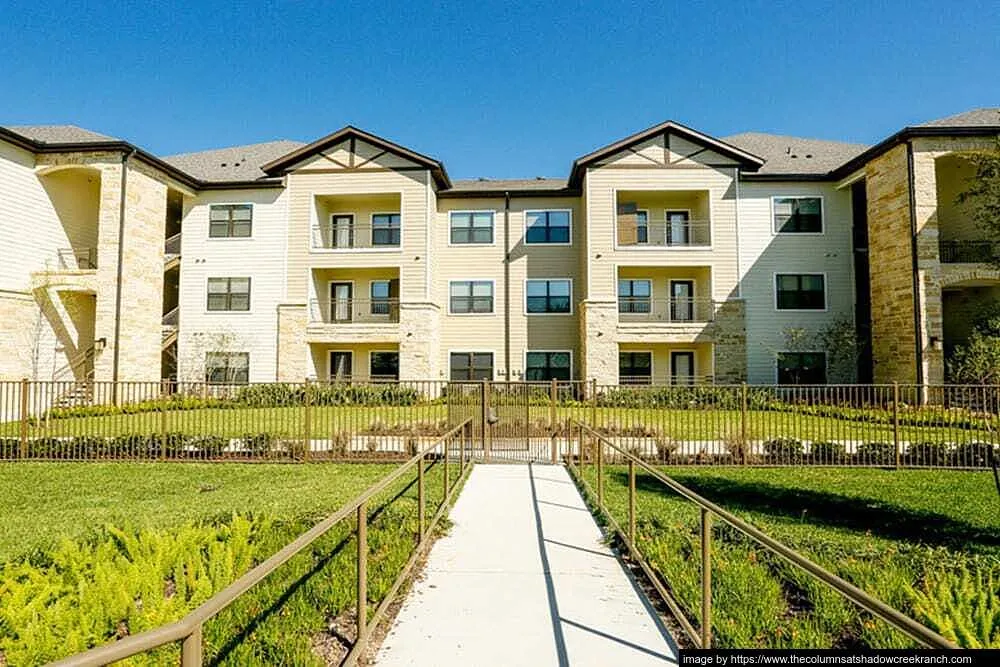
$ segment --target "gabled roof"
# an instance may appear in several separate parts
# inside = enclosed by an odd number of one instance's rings
[[[8,129],[35,142],[50,144],[81,143],[98,143],[123,141],[121,139],[102,134],[74,125],[21,125],[19,126],[7,126]]]
[[[264,178],[266,175],[260,167],[304,146],[302,142],[287,140],[280,140],[261,143],[166,156],[163,160],[203,181],[221,182],[250,181]]]
[[[1000,108],[980,108],[953,115],[919,124],[918,127],[1000,127]]]
[[[486,197],[501,197],[505,194],[520,196],[573,196],[578,195],[579,191],[568,187],[566,179],[562,178],[551,178],[537,177],[533,179],[494,179],[484,178],[455,180],[451,189],[439,191],[439,197],[467,197],[480,195]]]
[[[747,175],[749,178],[761,180],[798,177],[813,178],[824,177],[834,169],[866,150],[868,145],[754,132],[747,132],[726,137],[724,141],[765,159],[764,165],[755,173]]]
[[[580,187],[584,172],[587,167],[604,158],[641,143],[656,136],[669,132],[711,149],[738,162],[748,171],[757,171],[765,162],[759,157],[730,144],[697,131],[674,121],[669,120],[618,141],[607,145],[577,159],[573,163],[568,181],[570,187]]]
[[[359,139],[393,154],[411,161],[430,170],[439,188],[446,189],[452,186],[442,164],[438,160],[413,151],[393,142],[351,126],[347,126],[341,129],[261,166],[262,170],[268,175],[275,176],[282,175],[291,167],[305,159],[321,152],[347,139]]]

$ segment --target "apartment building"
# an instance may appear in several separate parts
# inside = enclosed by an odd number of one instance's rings
[[[204,380],[230,382],[318,379],[479,379],[504,380],[595,379],[600,383],[784,382],[941,382],[948,352],[968,334],[970,313],[1000,295],[991,244],[954,202],[972,172],[962,152],[993,146],[1000,131],[1000,111],[986,108],[904,129],[874,146],[755,133],[716,138],[669,120],[573,160],[566,178],[451,180],[442,162],[351,126],[309,143],[278,141],[159,158],[128,142],[72,126],[0,127],[0,237],[9,257],[0,272],[0,377],[73,380]],[[862,353],[830,349],[828,332],[846,327],[857,331]]]

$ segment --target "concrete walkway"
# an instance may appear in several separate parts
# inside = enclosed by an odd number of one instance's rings
[[[564,467],[548,465],[478,465],[474,469],[451,513],[453,529],[433,546],[422,578],[415,583],[374,660],[377,667],[419,665],[475,667],[526,665],[676,665],[676,647],[611,551],[602,542],[602,535]]]

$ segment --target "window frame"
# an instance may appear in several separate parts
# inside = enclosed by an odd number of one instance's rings
[[[206,313],[248,313],[252,311],[252,276],[210,276],[206,278]],[[210,290],[211,281],[218,281],[224,279],[227,283],[227,290],[225,293],[228,307],[219,309],[211,307],[211,298],[213,294]],[[235,309],[231,307],[233,298],[232,285],[232,280],[245,280],[247,281],[247,289],[246,293],[247,305],[246,309]],[[217,292],[214,294],[222,294],[222,292]]]
[[[488,247],[496,245],[496,217],[497,211],[494,209],[462,209],[456,210],[448,211],[448,246],[461,247]],[[473,219],[476,214],[485,214],[487,213],[491,216],[490,233],[491,240],[488,242],[478,242],[474,241],[464,242],[455,242],[453,239],[453,216],[458,215],[469,215],[470,226],[466,229],[471,233],[474,228],[471,224]]]
[[[573,242],[573,210],[569,208],[546,208],[544,209],[527,209],[523,211],[524,221],[523,239],[525,245],[558,247],[572,246]],[[568,240],[564,242],[562,241],[529,241],[528,237],[531,227],[529,223],[529,215],[538,213],[546,213],[546,220],[548,223],[549,213],[566,213],[568,220],[567,232]],[[545,224],[546,236],[550,236],[551,225]]]
[[[524,349],[521,378],[525,382],[541,382],[550,383],[552,378],[541,380],[531,380],[527,378],[528,370],[528,357],[532,354],[545,354],[549,360],[549,355],[558,354],[565,354],[569,356],[568,376],[565,380],[556,378],[560,382],[571,382],[573,379],[574,364],[573,351],[566,349],[556,350],[546,349],[542,350],[536,349]]]
[[[770,198],[770,207],[771,229],[773,235],[792,236],[821,236],[825,235],[825,224],[826,220],[825,211],[825,203],[823,195],[815,194],[802,194],[800,195],[772,195]],[[819,201],[820,213],[820,231],[783,231],[777,227],[776,220],[776,204],[778,200],[784,200],[791,199],[795,200],[804,199],[815,199]]]
[[[205,383],[211,385],[249,385],[250,355],[249,351],[206,351],[204,364],[205,374]],[[211,379],[211,368],[219,369],[219,366],[209,366],[209,360],[211,357],[223,358],[227,361],[223,367],[226,374],[225,380],[220,381]],[[240,380],[234,377],[237,367],[232,364],[231,360],[236,357],[241,357],[246,359],[245,367],[246,379]]]
[[[619,314],[651,314],[653,311],[653,289],[654,281],[650,278],[619,278],[616,279],[616,301]],[[633,299],[645,298],[647,301],[645,310],[634,310],[635,302],[632,302],[632,310],[621,310],[622,306],[620,290],[620,285],[622,281],[627,281],[631,283],[640,282],[644,282],[648,284],[649,288],[649,296],[645,297],[628,296],[623,298]]]
[[[653,385],[655,376],[655,355],[652,350],[624,350],[618,349],[618,356],[617,370],[618,374],[618,384],[623,386],[622,378],[624,377],[621,372],[622,368],[621,363],[621,354],[628,354],[632,355],[639,354],[645,354],[649,355],[650,364],[649,365],[649,383],[628,383],[631,384],[644,385],[648,384],[649,386]],[[630,377],[642,377],[640,376],[627,376]]]
[[[253,239],[253,224],[255,213],[255,205],[251,202],[216,202],[208,205],[208,228],[207,239],[212,240],[242,240]],[[233,231],[235,222],[232,217],[232,209],[236,207],[248,207],[250,211],[249,232],[247,236],[236,236],[231,233]],[[227,222],[229,234],[222,236],[216,236],[212,234],[212,210],[215,208],[230,208],[229,220]]]
[[[393,307],[392,286],[392,279],[373,279],[368,281],[368,309],[370,315],[382,315],[387,316],[392,314]],[[374,293],[375,285],[384,284],[387,286],[387,297],[376,297]]]
[[[374,349],[369,351],[368,356],[368,379],[371,381],[378,377],[379,379],[387,377],[383,375],[376,376],[373,371],[373,362],[375,355],[384,354],[392,354],[396,355],[396,372],[393,381],[399,381],[399,375],[400,371],[399,367],[400,361],[400,355],[399,350],[383,349]]]
[[[566,277],[552,277],[550,278],[533,278],[525,279],[523,285],[524,294],[523,305],[523,314],[526,316],[534,316],[573,315],[575,310],[573,301],[574,291],[573,279]],[[568,283],[569,289],[568,299],[569,307],[569,311],[556,311],[530,312],[528,306],[529,302],[528,285],[533,282],[544,282],[547,284],[553,282],[564,282]],[[548,302],[552,297],[547,286],[547,293],[545,297]]]
[[[829,354],[825,351],[812,351],[814,350],[798,351],[785,350],[776,352],[775,357],[775,367],[774,379],[775,385],[785,387],[808,386],[817,386],[829,384]],[[795,383],[780,383],[781,367],[781,359],[783,355],[818,355],[822,357],[823,361],[823,371],[824,383],[807,383],[803,384]]]
[[[327,381],[332,382],[338,381],[353,382],[354,378],[354,367],[355,355],[354,350],[336,349],[328,349],[326,353],[326,377]],[[331,360],[333,354],[345,354],[349,356],[350,362],[350,367],[347,375],[340,378],[334,377],[332,373],[332,367]]]
[[[496,314],[496,284],[494,279],[472,278],[465,279],[454,279],[448,281],[448,314],[458,316],[492,316]],[[453,303],[452,286],[457,283],[470,283],[470,293],[468,297],[459,297],[469,299],[471,304],[473,299],[476,298],[473,293],[475,283],[489,283],[491,287],[490,300],[490,308],[489,312],[472,310],[463,312],[453,310]]]
[[[330,212],[328,222],[328,228],[330,235],[330,247],[321,246],[317,249],[329,251],[346,251],[358,249],[357,244],[357,234],[358,230],[357,217],[355,212]],[[336,236],[336,230],[334,222],[337,218],[350,218],[350,223],[348,227],[349,237],[349,245],[345,246],[340,246],[333,243]]]
[[[772,281],[774,306],[776,312],[801,312],[806,313],[810,312],[817,313],[827,312],[829,304],[828,291],[828,281],[826,272],[806,272],[802,273],[784,272],[774,272]],[[786,308],[780,306],[779,293],[779,276],[797,276],[800,278],[804,276],[818,276],[822,278],[823,284],[823,308]],[[800,288],[799,293],[803,292]]]
[[[402,249],[402,219],[401,212],[397,211],[395,212],[372,212],[370,216],[370,247],[374,249]],[[398,238],[398,242],[394,244],[375,243],[375,239],[376,231],[384,231],[388,231],[391,239],[393,229],[397,232]],[[376,228],[376,218],[381,217],[390,217],[390,226]],[[391,216],[398,218],[398,224],[394,228],[391,224]]]
[[[448,374],[449,382],[469,383],[470,382],[480,382],[484,380],[468,379],[455,380],[453,374],[454,370],[453,361],[453,355],[469,355],[469,371],[476,369],[473,363],[475,355],[490,355],[490,376],[487,381],[494,381],[497,372],[496,361],[497,354],[495,350],[477,350],[455,349],[453,350],[448,350]]]

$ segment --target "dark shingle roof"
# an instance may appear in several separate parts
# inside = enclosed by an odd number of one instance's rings
[[[276,141],[167,156],[162,159],[169,164],[203,181],[219,182],[256,180],[266,176],[260,167],[304,146],[302,142],[287,140]]]
[[[9,130],[34,141],[51,144],[66,143],[88,143],[114,141],[120,141],[116,138],[72,125],[23,125],[21,126],[5,126]]]
[[[486,178],[472,179],[463,179],[455,180],[451,189],[456,191],[479,192],[516,191],[543,190],[558,190],[567,188],[567,181],[563,178],[550,178],[539,177],[531,179],[490,179]]]
[[[753,154],[763,158],[767,161],[756,173],[764,175],[793,174],[825,174],[866,150],[867,145],[753,132],[748,132],[725,137],[723,140]]]
[[[1000,108],[980,108],[934,120],[919,125],[916,127],[981,127],[1000,126]]]

